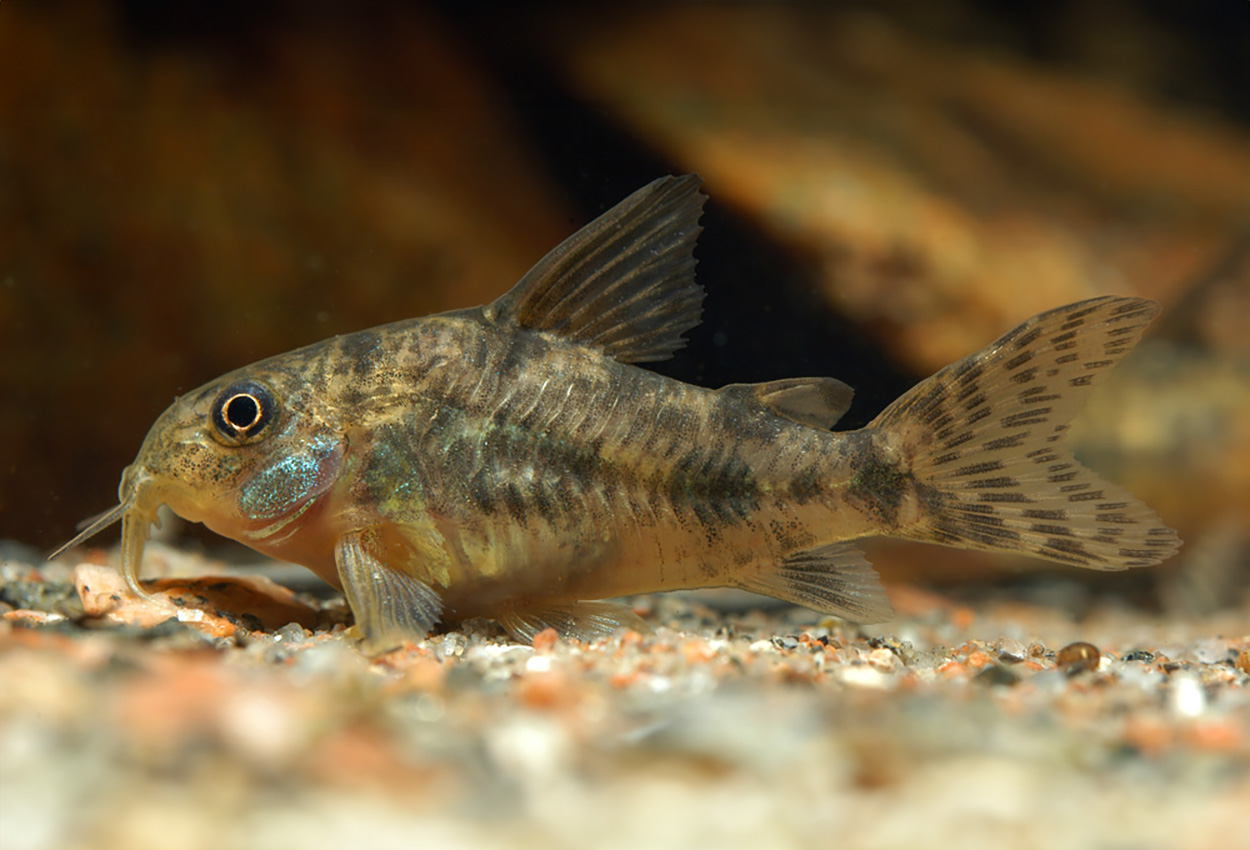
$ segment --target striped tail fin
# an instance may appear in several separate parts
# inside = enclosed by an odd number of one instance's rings
[[[910,468],[920,511],[915,523],[894,531],[900,536],[948,545],[996,551],[1016,551],[1086,568],[1114,570],[1158,564],[1176,552],[1181,540],[1147,506],[1082,466],[1059,442],[1090,388],[1139,341],[1144,328],[1159,313],[1156,303],[1141,298],[1103,297],[1062,307],[1033,317],[979,352],[941,370],[896,401],[870,424]]]

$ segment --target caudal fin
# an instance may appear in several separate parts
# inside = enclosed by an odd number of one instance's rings
[[[1103,482],[1058,443],[1091,387],[1138,342],[1145,327],[1159,312],[1156,303],[1141,298],[1104,297],[1062,307],[1033,317],[979,352],[943,369],[896,401],[872,423],[908,465],[916,487],[920,518],[896,533],[909,538],[968,548],[1017,551],[1089,569],[1115,570],[1157,564],[1174,554],[1181,542],[1154,512],[1119,487]]]

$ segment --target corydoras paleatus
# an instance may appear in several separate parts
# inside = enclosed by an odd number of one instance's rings
[[[853,541],[869,535],[886,535],[968,548],[1021,552],[1084,568],[1117,569],[1155,564],[1173,554],[1180,542],[1150,509],[1081,466],[1059,441],[1087,392],[1137,341],[1158,307],[1141,298],[1103,297],[1047,311],[914,387],[862,430],[830,432],[851,401],[851,388],[832,378],[798,378],[709,389],[678,382],[631,364],[668,358],[699,319],[704,292],[695,281],[693,252],[703,200],[696,177],[662,178],[641,189],[553,249],[510,290],[487,306],[403,321],[332,339],[238,369],[179,398],[154,424],[120,485],[120,503],[67,545],[73,545],[121,518],[123,573],[137,594],[143,547],[159,504],[275,558],[302,564],[344,592],[367,648],[378,651],[425,635],[435,624],[491,616],[522,641],[549,626],[568,636],[603,634],[630,620],[628,609],[596,600],[637,593],[720,586],[743,588],[857,621],[880,621],[891,612],[878,578]]]

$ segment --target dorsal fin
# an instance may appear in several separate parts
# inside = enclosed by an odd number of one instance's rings
[[[741,395],[746,399],[758,403],[773,413],[804,425],[825,430],[831,427],[849,410],[854,390],[848,385],[836,379],[825,377],[810,378],[792,378],[760,383],[731,384],[721,388],[718,393]]]
[[[664,360],[685,344],[682,334],[699,323],[705,291],[695,282],[693,249],[700,229],[698,222],[705,198],[699,190],[701,180],[695,175],[661,178],[638,190],[551,250],[508,292],[484,308],[484,315],[493,322],[513,322],[524,328],[547,331],[599,350],[623,363]]]

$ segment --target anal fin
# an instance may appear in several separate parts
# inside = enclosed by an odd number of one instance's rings
[[[893,617],[893,611],[876,572],[860,550],[850,542],[840,542],[793,553],[772,568],[765,568],[752,575],[738,577],[736,583],[741,588],[860,623],[882,622]]]
[[[442,600],[430,586],[406,573],[387,566],[367,551],[368,532],[355,532],[343,536],[334,550],[339,579],[356,621],[356,628],[368,652],[381,652],[425,637],[439,618],[442,610]]]
[[[548,628],[554,628],[562,638],[586,641],[610,636],[620,629],[629,628],[641,631],[646,629],[645,623],[627,606],[604,601],[576,601],[529,608],[510,608],[496,614],[496,619],[513,638],[524,643],[531,643],[535,635]]]

